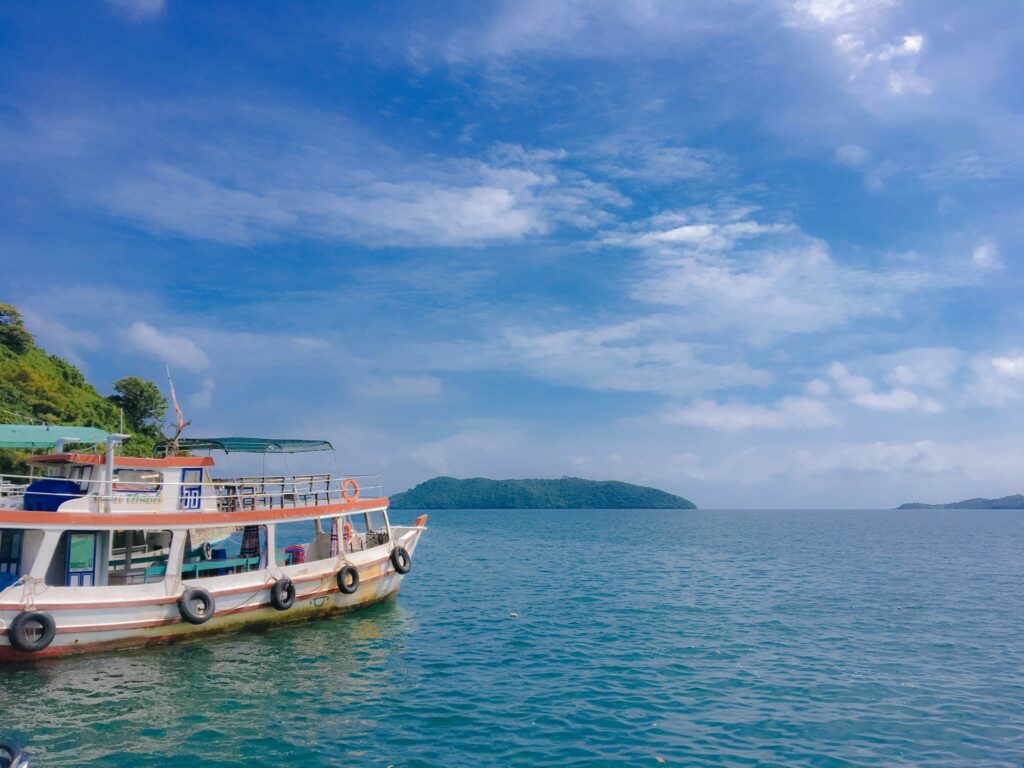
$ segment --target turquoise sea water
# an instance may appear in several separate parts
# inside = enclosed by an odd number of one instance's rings
[[[0,728],[29,746],[36,766],[395,766],[921,765],[936,766],[1024,765],[1024,512],[1006,511],[812,512],[635,511],[432,511],[428,530],[398,599],[340,619],[130,652],[110,653],[0,669]]]

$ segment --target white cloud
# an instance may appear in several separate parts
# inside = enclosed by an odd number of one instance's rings
[[[821,379],[813,379],[805,385],[805,391],[811,396],[817,398],[823,398],[828,396],[831,392],[832,388],[828,382]]]
[[[163,333],[147,323],[135,322],[122,334],[132,347],[174,367],[179,366],[193,372],[199,372],[209,367],[210,362],[205,352],[190,339],[186,337]]]
[[[900,0],[781,0],[792,24],[806,28],[817,29],[831,36],[833,48],[845,61],[849,70],[848,82],[867,103],[877,102],[879,94],[899,97],[911,94],[928,96],[934,88],[932,81],[917,72],[918,61],[928,41],[923,34],[903,34],[893,41],[885,21],[890,11],[900,4]]]
[[[603,140],[593,148],[592,153],[597,158],[596,169],[612,177],[628,180],[639,180],[647,184],[673,184],[683,181],[709,180],[718,177],[729,170],[730,163],[726,156],[714,149],[664,144],[650,139],[641,134],[637,135],[628,134]]]
[[[501,423],[472,426],[447,437],[414,446],[408,453],[412,461],[436,475],[454,474],[461,476],[487,475],[489,464],[495,455],[503,455],[513,451],[521,451],[526,437],[521,430]]]
[[[673,339],[678,332],[671,324],[655,316],[637,321],[552,332],[519,330],[505,332],[504,345],[512,360],[530,375],[557,383],[605,391],[652,392],[673,395],[688,395],[725,387],[766,384],[768,375],[740,361],[708,361],[701,357],[702,347]]]
[[[841,164],[851,168],[862,166],[868,162],[870,158],[870,152],[861,146],[855,145],[844,145],[839,147],[835,151],[835,158]]]
[[[872,392],[854,397],[851,401],[863,407],[875,410],[894,412],[915,411],[920,411],[928,413],[940,413],[943,409],[942,404],[930,397],[919,395],[909,390],[897,388],[887,392],[878,393]]]
[[[972,253],[972,262],[978,267],[982,269],[997,269],[1003,267],[1003,263],[1000,257],[998,246],[992,241],[988,239],[982,239],[975,247]]]
[[[719,403],[707,400],[698,400],[684,407],[668,409],[661,419],[667,423],[702,427],[722,431],[738,431],[750,429],[786,430],[799,429],[813,429],[837,425],[838,421],[825,402],[809,397],[786,397],[771,406],[752,405],[740,402]]]
[[[911,349],[878,357],[878,364],[889,369],[884,378],[889,384],[899,387],[923,387],[931,389],[944,390],[948,388],[950,378],[962,367],[963,353],[958,350],[949,348],[926,348]]]
[[[266,167],[264,176],[250,177],[234,166],[221,169],[221,179],[205,167],[194,171],[160,162],[128,173],[98,193],[99,202],[113,213],[151,229],[178,233],[189,237],[238,244],[272,241],[295,235],[354,241],[373,246],[475,246],[545,234],[562,225],[589,229],[609,219],[604,209],[625,206],[630,201],[609,187],[559,165],[566,153],[497,145],[486,160],[427,160],[386,174],[338,163],[325,165],[320,157],[297,157],[290,168]]]
[[[834,260],[827,245],[786,223],[762,223],[753,219],[749,208],[710,209],[702,207],[654,217],[631,227],[600,237],[602,245],[625,245],[645,250],[645,276],[635,282],[630,295],[644,303],[672,307],[695,328],[740,328],[761,339],[780,333],[804,333],[842,326],[857,318],[898,315],[906,296],[959,281],[938,274],[905,270],[876,271],[846,266]]]
[[[967,389],[967,393],[974,401],[987,406],[1000,406],[1021,400],[1024,395],[1024,354],[1017,351],[997,356],[978,356],[971,363],[974,374],[974,379]]]
[[[108,4],[119,13],[132,20],[140,21],[153,19],[161,15],[165,9],[165,0],[107,0]]]
[[[406,398],[430,398],[440,396],[442,389],[442,383],[440,379],[430,376],[392,376],[388,377],[369,377],[356,381],[353,385],[353,390],[358,394],[371,397]]]
[[[890,475],[937,475],[952,471],[959,466],[953,454],[944,447],[928,440],[907,443],[889,443],[881,442],[818,446],[813,450],[801,450],[797,454],[791,468],[795,474],[818,474],[838,472],[875,473]]]
[[[190,395],[188,400],[188,404],[191,408],[198,409],[207,409],[212,406],[215,387],[215,381],[211,378],[206,378],[203,382],[200,390]]]
[[[498,13],[488,16],[482,25],[474,24],[439,37],[439,42],[417,40],[409,55],[419,63],[426,53],[437,48],[449,62],[459,63],[479,58],[499,62],[521,57],[615,58],[654,51],[677,54],[680,47],[688,43],[699,44],[718,34],[727,34],[736,28],[737,21],[733,3],[697,3],[657,0],[619,0],[615,2],[591,2],[587,0],[518,0],[498,4]]]
[[[899,4],[902,0],[781,0],[782,7],[789,12],[792,21],[829,25],[837,24],[856,25],[869,23],[877,18],[879,14]]]
[[[904,388],[895,388],[888,392],[875,392],[873,383],[869,378],[853,374],[842,363],[835,363],[829,367],[829,375],[841,391],[845,393],[854,404],[868,409],[891,412],[920,411],[927,413],[937,413],[943,410],[943,405],[933,398],[920,395]]]

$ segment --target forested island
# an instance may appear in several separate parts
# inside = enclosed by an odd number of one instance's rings
[[[1024,495],[1017,494],[996,499],[974,498],[952,503],[942,504],[908,503],[903,504],[897,508],[903,510],[912,509],[1024,509]]]
[[[452,477],[437,477],[390,497],[390,506],[394,509],[696,509],[696,505],[685,498],[656,489],[617,481],[596,481],[570,477],[558,479],[525,479],[495,480],[484,478],[457,479]]]

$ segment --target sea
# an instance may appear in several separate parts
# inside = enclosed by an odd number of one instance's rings
[[[0,736],[17,740],[31,752],[33,768],[176,766],[375,766],[381,768],[523,766],[1024,766],[1024,511],[992,511],[434,510],[398,598],[345,617],[126,652],[112,652],[0,668]]]

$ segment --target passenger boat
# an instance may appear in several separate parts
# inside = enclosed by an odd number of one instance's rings
[[[391,525],[379,478],[325,474],[228,477],[215,477],[213,452],[277,454],[286,462],[291,453],[334,450],[327,441],[250,438],[184,439],[163,445],[156,459],[117,456],[117,446],[126,436],[79,428],[27,427],[0,427],[0,447],[49,448],[52,452],[30,456],[30,476],[0,477],[0,659],[34,659],[100,649],[131,647],[263,624],[303,620],[337,614],[384,600],[397,592],[427,521],[425,514],[408,526]],[[94,451],[67,452],[67,444],[84,441],[97,445]]]

